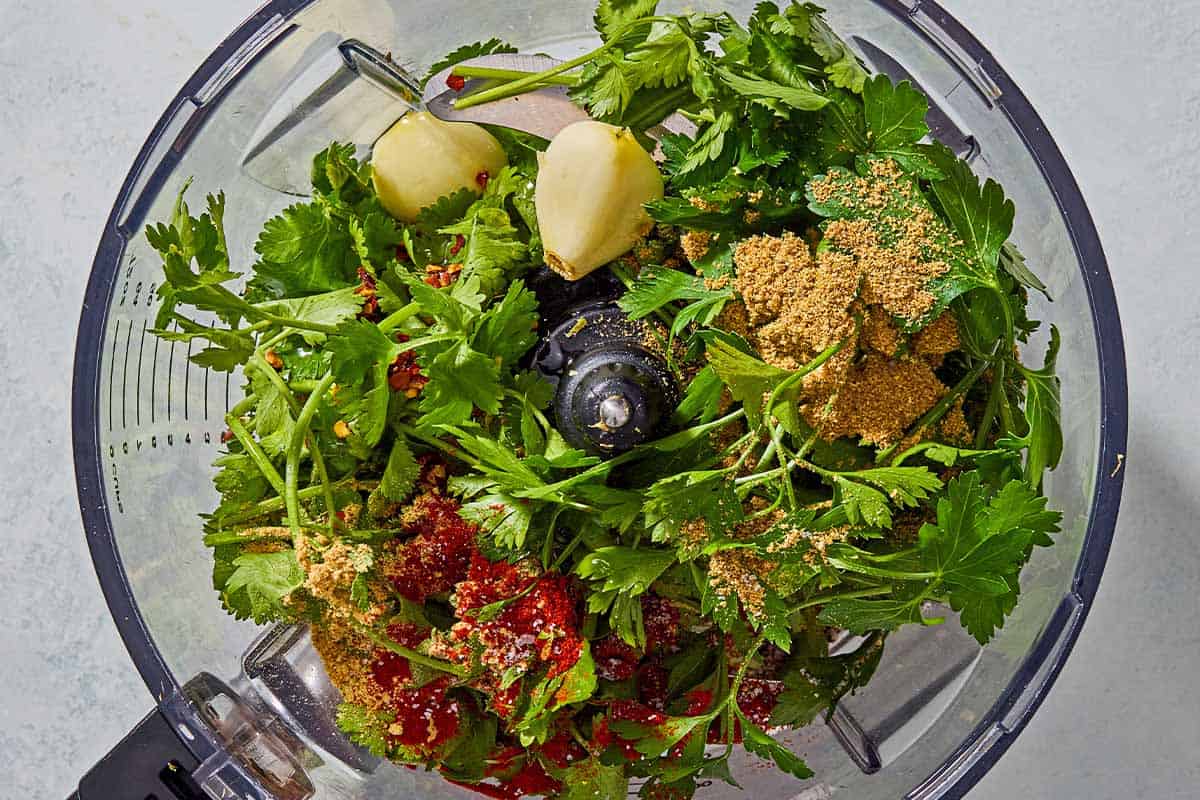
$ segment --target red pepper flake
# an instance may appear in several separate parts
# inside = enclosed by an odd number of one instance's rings
[[[413,351],[405,351],[398,354],[387,370],[389,388],[395,392],[403,392],[408,398],[415,398],[428,382],[428,378],[422,374]]]
[[[220,442],[223,444],[229,443],[231,441],[236,438],[234,433],[229,429],[225,429],[221,434],[220,438]]]
[[[358,314],[360,319],[377,320],[382,316],[378,301],[376,279],[368,270],[360,266],[357,270],[357,276],[360,282],[353,293],[364,298],[363,304]]]
[[[454,282],[462,271],[463,264],[453,263],[448,265],[427,265],[426,270],[425,283],[436,288],[445,288]]]
[[[475,551],[474,542],[477,527],[462,520],[457,513],[459,504],[452,499],[430,493],[419,496],[410,509],[412,520],[405,527],[406,532],[418,534],[415,538],[394,546],[395,553],[386,563],[385,574],[398,594],[414,602],[423,603],[428,596],[448,591],[465,578],[472,555]]]
[[[475,181],[481,191],[486,190],[487,187],[490,180],[490,175],[488,171],[484,170],[479,172],[475,177]]]
[[[465,77],[453,74],[449,74],[446,79],[446,85],[452,90],[456,92],[462,91],[466,83]]]
[[[455,242],[451,247],[449,251],[451,255],[457,255],[463,248],[466,242],[465,237],[461,234],[456,234]]]

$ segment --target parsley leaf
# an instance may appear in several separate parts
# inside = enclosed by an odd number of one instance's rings
[[[743,742],[747,751],[765,759],[771,760],[782,770],[800,779],[810,778],[814,774],[802,760],[788,749],[760,729],[735,707],[735,712],[740,722],[740,726],[743,733]]]

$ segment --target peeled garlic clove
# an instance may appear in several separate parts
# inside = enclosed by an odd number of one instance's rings
[[[440,198],[466,188],[481,194],[488,178],[496,175],[508,162],[501,144],[483,128],[472,123],[451,123],[440,120],[426,112],[414,112],[401,117],[376,143],[372,154],[373,181],[380,200],[387,211],[401,221],[413,222],[420,211]]]
[[[664,185],[662,176],[652,158],[638,142],[630,130],[594,121],[582,121],[569,125],[557,134],[545,152],[539,155],[539,170],[535,191],[536,211],[548,266],[569,280],[576,280],[629,251],[654,225],[642,204],[663,198]]]

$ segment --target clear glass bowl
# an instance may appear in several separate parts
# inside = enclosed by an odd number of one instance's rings
[[[197,368],[187,361],[187,347],[150,336],[160,267],[141,234],[145,222],[165,218],[184,179],[194,177],[194,193],[226,190],[229,244],[234,264],[249,264],[259,224],[304,189],[310,155],[334,138],[367,147],[406,107],[398,68],[418,76],[438,57],[462,43],[498,36],[525,50],[566,57],[590,48],[592,0],[407,3],[400,0],[275,0],[253,16],[211,55],[165,112],[130,172],[104,230],[82,310],[74,379],[73,427],[80,504],[97,572],[130,654],[163,712],[203,766],[196,777],[217,798],[226,787],[246,797],[476,797],[427,774],[380,764],[349,747],[329,726],[335,700],[300,630],[262,630],[226,616],[211,585],[211,555],[201,542],[198,516],[217,500],[210,481],[226,410],[237,397],[241,379]],[[785,737],[818,775],[803,784],[747,762],[734,766],[745,793],[718,784],[701,791],[702,798],[953,798],[966,792],[1013,741],[1054,681],[1090,607],[1111,541],[1119,502],[1126,429],[1125,369],[1119,320],[1105,261],[1090,216],[1058,149],[1020,90],[972,36],[936,4],[922,0],[830,0],[829,18],[875,68],[914,77],[942,114],[939,131],[951,131],[979,173],[998,179],[1019,208],[1014,239],[1047,284],[1055,302],[1033,301],[1032,314],[1059,326],[1065,448],[1062,463],[1046,484],[1052,505],[1065,515],[1056,547],[1039,551],[1024,576],[1021,604],[995,641],[980,651],[955,624],[893,636],[874,682],[846,702],[836,721]],[[689,6],[749,15],[753,3],[704,1]]]

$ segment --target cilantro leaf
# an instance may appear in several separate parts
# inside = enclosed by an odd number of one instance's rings
[[[297,561],[295,551],[288,549],[277,552],[259,553],[244,553],[232,560],[233,570],[224,582],[222,595],[227,606],[238,619],[252,619],[259,624],[288,617],[290,612],[282,603],[283,599],[304,584],[304,573]]]
[[[828,98],[812,89],[798,86],[788,86],[765,79],[740,75],[728,69],[718,68],[716,72],[724,84],[740,95],[757,100],[778,100],[786,107],[803,111],[818,111],[829,103]]]
[[[821,16],[818,8],[810,4],[793,3],[785,12],[787,17],[825,62],[827,72],[833,85],[856,92],[862,92],[868,73],[857,57]]]
[[[396,248],[404,242],[403,232],[389,215],[380,211],[372,211],[360,220],[354,217],[348,221],[348,229],[356,254],[363,264],[369,264],[379,270],[392,262],[396,256]]]
[[[413,224],[404,227],[402,234],[407,254],[415,266],[422,269],[430,264],[440,265],[450,263],[453,259],[450,250],[456,243],[456,236],[439,233],[440,229],[461,221],[469,208],[478,200],[477,193],[465,187],[447,196],[441,197],[431,205],[421,210]]]
[[[658,0],[599,0],[594,17],[594,24],[601,37],[606,41],[619,34],[631,23],[637,20],[654,14],[657,8]]]
[[[397,436],[392,446],[379,488],[384,497],[394,502],[401,502],[412,492],[420,473],[420,468],[403,436]]]
[[[398,344],[391,340],[373,323],[366,320],[348,320],[339,325],[336,333],[328,337],[325,348],[332,356],[332,372],[341,387],[362,383],[364,374],[378,364],[389,365],[399,351]]]
[[[254,267],[257,285],[269,287],[275,297],[292,297],[335,290],[351,285],[360,262],[349,233],[334,223],[317,202],[289,206],[280,215],[268,220],[254,247],[261,259]]]
[[[537,300],[535,295],[525,287],[523,282],[518,279],[510,283],[506,294],[500,301],[489,308],[480,318],[472,343],[473,349],[499,359],[502,367],[511,368],[537,341],[536,326],[538,322]]]
[[[530,526],[533,520],[535,508],[531,501],[500,493],[491,493],[460,507],[459,513],[463,518],[478,525],[482,533],[490,535],[495,541],[497,547],[509,551],[519,551],[524,547]]]
[[[387,737],[387,729],[390,723],[394,721],[394,715],[383,711],[372,711],[362,706],[343,702],[338,708],[336,722],[339,729],[349,737],[352,742],[365,748],[373,755],[379,758],[385,758],[388,752]]]
[[[475,406],[489,414],[499,413],[502,391],[498,366],[495,359],[473,350],[465,341],[456,343],[430,357],[431,348],[426,348],[419,358],[424,373],[429,379],[422,392],[420,406],[423,425],[462,424],[469,420]]]

